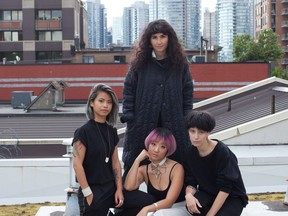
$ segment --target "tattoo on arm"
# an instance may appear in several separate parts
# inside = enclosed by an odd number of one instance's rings
[[[79,156],[79,150],[81,150],[81,144],[79,142],[75,142],[77,143],[74,143],[73,148],[73,155],[74,157]]]
[[[118,170],[116,168],[114,169],[113,170],[114,175],[116,181],[117,179],[118,181],[118,176],[119,178],[118,174]]]

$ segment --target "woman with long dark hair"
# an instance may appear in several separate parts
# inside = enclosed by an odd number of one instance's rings
[[[129,71],[125,78],[123,94],[123,114],[120,119],[123,123],[127,122],[125,137],[123,154],[124,170],[124,179],[136,158],[144,147],[144,140],[151,130],[157,127],[162,127],[169,128],[175,137],[177,144],[177,150],[171,157],[182,164],[182,156],[186,147],[190,146],[187,131],[184,124],[184,116],[192,109],[193,103],[193,83],[189,69],[189,65],[181,44],[172,26],[166,21],[161,19],[151,22],[144,30],[139,42],[134,48],[132,52],[132,59]]]

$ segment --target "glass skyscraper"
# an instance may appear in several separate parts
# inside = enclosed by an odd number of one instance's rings
[[[251,20],[250,15],[249,8],[251,0],[218,0],[216,6],[216,29],[217,45],[221,46],[222,48],[218,55],[218,62],[229,62],[233,61],[233,40],[236,35],[246,34],[250,34],[250,24]]]
[[[104,48],[106,47],[108,42],[107,39],[107,14],[103,4],[100,4],[100,0],[87,0],[86,4],[87,8],[88,18],[88,48]]]
[[[124,46],[129,46],[133,44],[138,38],[146,25],[149,21],[149,6],[142,1],[134,1],[136,2],[130,6],[132,7],[128,7],[124,8],[123,15],[123,40]]]
[[[201,0],[185,0],[187,1],[179,0],[150,0],[149,5],[149,20],[151,21],[157,19],[164,19],[168,21],[174,29],[182,42],[186,48],[193,49],[199,49],[200,41],[200,10],[201,4],[200,6]]]

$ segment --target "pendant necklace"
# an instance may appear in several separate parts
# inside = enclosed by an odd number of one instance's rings
[[[105,157],[106,155],[105,159],[105,163],[108,163],[109,162],[110,148],[110,138],[109,129],[106,123],[107,132],[108,138],[107,136],[108,142],[106,141],[104,141],[102,134],[102,133],[97,122],[95,122],[97,126],[101,139],[102,142],[104,146],[105,150]],[[106,144],[108,143],[108,155],[107,152],[107,148]]]
[[[151,164],[152,172],[153,176],[154,174],[156,178],[160,183],[161,179],[161,175],[166,172],[166,167],[167,169],[166,163],[167,157],[165,157],[161,162],[157,164],[153,162]]]

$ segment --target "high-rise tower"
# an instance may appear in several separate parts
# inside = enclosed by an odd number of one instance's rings
[[[201,1],[199,0],[150,0],[149,7],[149,20],[151,21],[157,19],[164,19],[168,21],[174,29],[182,42],[186,48],[193,49],[199,49],[200,41],[200,23],[201,15],[200,10],[201,4],[200,6]]]
[[[223,62],[229,62],[233,61],[233,42],[235,35],[250,34],[250,25],[251,19],[249,19],[250,15],[250,7],[249,9],[250,4],[250,0],[217,0],[216,9],[216,31],[217,45],[221,46],[222,48],[218,55],[218,61]]]

